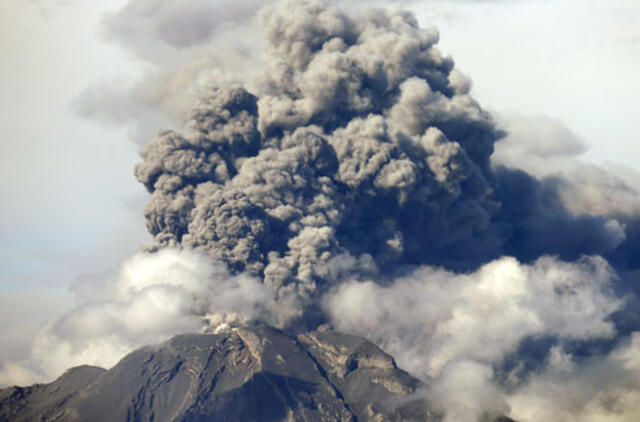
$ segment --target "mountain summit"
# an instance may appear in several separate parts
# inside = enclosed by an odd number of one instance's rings
[[[24,388],[14,387],[0,391],[0,421],[160,421],[366,421],[439,420],[423,398],[413,395],[422,385],[420,381],[397,367],[393,358],[365,339],[328,330],[320,330],[292,337],[267,325],[225,330],[216,334],[188,334],[176,336],[159,345],[139,349],[128,355],[110,370],[86,366],[70,369],[54,382]]]

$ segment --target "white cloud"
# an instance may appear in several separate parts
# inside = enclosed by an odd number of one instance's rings
[[[70,367],[86,363],[109,368],[127,353],[140,346],[157,343],[175,334],[201,331],[213,323],[224,323],[248,321],[259,317],[276,324],[278,316],[285,315],[296,304],[274,303],[274,292],[256,279],[243,275],[231,276],[222,264],[213,263],[209,258],[188,250],[164,249],[156,253],[139,253],[124,263],[119,274],[102,289],[105,293],[104,297],[92,296],[92,301],[48,322],[35,338],[31,355],[24,361],[7,361],[0,372],[0,384],[20,382],[27,379],[52,379]]]
[[[353,281],[342,285],[325,297],[324,304],[336,330],[362,335],[378,344],[395,357],[401,367],[429,381],[431,399],[445,407],[449,420],[464,421],[472,414],[478,416],[485,411],[507,412],[508,408],[503,395],[493,383],[492,365],[516,350],[521,341],[532,336],[556,336],[562,338],[583,340],[613,337],[616,332],[608,317],[622,305],[610,288],[615,275],[606,262],[600,257],[586,257],[575,263],[562,262],[552,257],[544,257],[529,265],[518,263],[515,259],[507,257],[488,263],[475,272],[467,274],[455,274],[439,269],[424,267],[383,286],[369,281]]]
[[[444,422],[457,422],[474,421],[486,414],[496,417],[510,412],[509,406],[499,390],[492,383],[493,371],[490,365],[464,359],[449,362],[443,369],[442,373],[437,382],[425,392],[435,406],[445,411]]]
[[[378,285],[372,282],[352,282],[344,284],[325,298],[325,306],[337,329],[360,334],[375,341],[395,356],[401,366],[417,374],[436,376],[449,361],[461,358],[492,362],[515,350],[520,341],[529,336],[542,335],[554,335],[574,339],[606,338],[615,335],[615,329],[607,317],[622,305],[609,288],[614,275],[605,260],[597,257],[585,258],[575,263],[563,262],[544,256],[531,265],[520,264],[514,258],[502,258],[485,265],[472,274],[456,274],[428,267],[421,268],[387,286]]]
[[[640,420],[640,333],[634,333],[627,341],[622,343],[607,356],[577,361],[560,349],[554,350],[545,369],[532,377],[530,381],[509,395],[507,400],[511,408],[511,416],[517,420],[529,421],[548,420],[560,420],[570,422],[631,422]]]

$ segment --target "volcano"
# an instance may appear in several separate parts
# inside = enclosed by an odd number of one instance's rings
[[[92,366],[81,366],[70,369],[53,382],[24,388],[14,387],[0,391],[0,421],[156,421],[439,421],[443,415],[420,394],[426,385],[398,367],[392,357],[364,338],[340,333],[324,327],[295,337],[264,324],[249,327],[228,329],[212,334],[188,334],[178,335],[159,345],[143,347],[126,356],[110,370]],[[505,421],[510,419],[486,417],[486,420]]]

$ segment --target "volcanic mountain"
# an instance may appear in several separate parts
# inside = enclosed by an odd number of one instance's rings
[[[129,354],[110,370],[89,366],[82,366],[70,369],[52,383],[0,390],[0,421],[204,421],[441,421],[442,415],[419,394],[425,385],[416,378],[397,367],[393,358],[365,339],[324,328],[293,337],[269,326],[258,325],[252,327],[228,329],[214,334],[185,334],[176,336],[159,345],[143,347]]]

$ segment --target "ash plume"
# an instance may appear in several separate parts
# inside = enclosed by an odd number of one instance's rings
[[[452,59],[443,56],[434,46],[438,39],[437,33],[419,28],[411,13],[372,11],[356,19],[322,2],[291,2],[270,9],[263,15],[267,41],[265,64],[267,70],[259,83],[260,91],[252,94],[240,86],[213,87],[193,110],[183,133],[162,132],[142,150],[143,163],[136,167],[136,176],[153,195],[145,213],[148,227],[160,246],[179,246],[200,249],[234,269],[261,277],[281,295],[293,294],[305,301],[325,291],[332,282],[324,273],[328,262],[344,255],[371,271],[383,271],[403,263],[417,264],[433,262],[439,250],[449,249],[486,230],[497,204],[492,197],[493,174],[488,163],[494,142],[502,136],[489,115],[469,96],[467,84],[455,70]]]
[[[470,83],[435,46],[439,38],[436,31],[421,29],[411,13],[375,10],[353,17],[324,2],[288,2],[268,8],[263,14],[265,33],[264,71],[252,93],[240,85],[220,85],[208,90],[192,111],[183,132],[164,131],[142,150],[143,162],[136,167],[136,175],[152,195],[145,212],[148,227],[159,247],[176,246],[199,249],[235,270],[260,277],[283,297],[292,295],[307,304],[337,282],[325,272],[329,262],[345,256],[354,263],[353,271],[385,274],[403,265],[437,264],[452,269],[470,269],[506,253],[528,261],[548,253],[572,260],[583,254],[606,253],[618,247],[626,238],[620,223],[600,216],[573,216],[564,207],[558,195],[532,176],[520,171],[490,168],[490,158],[495,144],[504,134],[492,119],[469,94]]]

